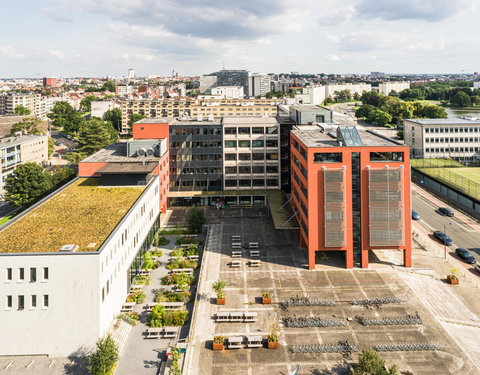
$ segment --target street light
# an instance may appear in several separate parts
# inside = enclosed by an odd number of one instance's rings
[[[444,243],[444,259],[447,259],[447,254],[445,240]],[[447,223],[445,223],[444,224],[444,234],[447,235],[446,229]],[[453,223],[451,222],[448,223],[451,226],[453,226]]]

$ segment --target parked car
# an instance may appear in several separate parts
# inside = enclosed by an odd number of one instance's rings
[[[470,264],[474,264],[476,263],[476,259],[474,257],[467,249],[461,248],[457,248],[455,252],[459,257],[467,263]]]
[[[452,239],[447,235],[444,233],[440,231],[436,231],[433,233],[435,237],[436,238],[445,245],[448,246],[452,245],[453,243]]]
[[[450,217],[453,217],[454,215],[453,211],[449,208],[445,207],[440,207],[438,210],[442,215]]]
[[[412,219],[415,220],[419,220],[420,218],[420,216],[416,211],[412,210]]]
[[[55,144],[57,146],[61,146],[62,144],[58,141],[56,141]]]
[[[480,263],[478,262],[476,262],[473,266],[473,267],[476,271],[480,273]]]

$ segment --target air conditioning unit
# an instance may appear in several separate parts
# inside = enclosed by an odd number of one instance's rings
[[[143,148],[143,147],[137,150],[137,156],[145,156],[147,152],[146,148]]]
[[[78,248],[80,246],[72,244],[62,246],[59,250],[59,252],[75,252]]]
[[[154,149],[152,148],[148,148],[146,151],[146,155],[149,156],[153,156],[154,154]]]

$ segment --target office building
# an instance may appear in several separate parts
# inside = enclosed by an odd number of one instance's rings
[[[310,126],[295,126],[291,133],[292,207],[300,225],[300,245],[308,249],[308,268],[315,269],[316,255],[320,252],[336,251],[345,253],[346,267],[351,269],[356,263],[363,268],[368,267],[369,251],[377,249],[403,250],[404,266],[411,266],[411,227],[409,148],[380,137],[369,131],[357,131],[355,127],[338,126],[334,132],[331,127]]]
[[[264,97],[267,93],[271,91],[271,77],[265,74],[253,73],[255,74],[250,75],[248,79],[249,92],[248,93],[249,97]]]
[[[211,89],[211,95],[217,97],[215,98],[224,99],[243,99],[244,95],[244,88],[241,86],[218,86],[216,87]]]
[[[34,162],[38,164],[42,164],[48,161],[48,135],[18,135],[13,137],[6,137],[0,140],[1,163],[0,172],[0,193],[3,195],[6,178],[12,173],[17,166],[29,162]]]
[[[315,105],[290,105],[289,108],[289,116],[291,120],[295,122],[296,125],[306,125],[314,123],[333,123],[333,112],[329,109],[321,106]]]
[[[212,88],[214,88],[217,84],[217,77],[214,75],[201,75],[199,81],[199,89],[200,93],[204,94],[205,93],[210,93]]]
[[[470,119],[408,119],[404,120],[404,136],[405,144],[410,147],[412,158],[449,158],[467,163],[480,159],[480,121],[476,118]]]
[[[244,90],[244,94],[248,96],[249,90],[249,72],[246,70],[222,70],[211,74],[217,76],[217,81],[216,86],[242,86]]]
[[[135,78],[135,74],[134,69],[130,68],[128,71],[128,79],[133,79]]]

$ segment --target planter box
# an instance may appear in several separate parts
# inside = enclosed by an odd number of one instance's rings
[[[225,298],[221,299],[217,298],[216,301],[217,305],[225,305]]]
[[[451,284],[459,284],[459,279],[457,278],[452,278],[449,274],[447,277],[447,281]]]
[[[271,304],[271,297],[269,298],[262,297],[262,304]]]
[[[213,342],[213,350],[223,350],[224,348],[224,347],[223,343],[217,343]]]
[[[274,342],[268,341],[268,349],[276,349],[280,346],[279,345],[278,341]]]

